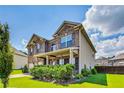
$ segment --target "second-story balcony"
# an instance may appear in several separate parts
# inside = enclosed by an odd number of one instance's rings
[[[62,44],[61,42],[59,44],[53,44],[49,48],[48,46],[42,46],[43,47],[37,48],[37,47],[32,48],[32,51],[27,52],[29,53],[30,56],[35,54],[34,54],[45,53],[45,52],[55,51],[55,50],[64,49],[64,48],[74,47],[74,40],[70,40],[71,41],[63,42]],[[48,48],[48,50],[45,50],[45,48]],[[44,47],[46,47],[44,48]]]
[[[60,49],[71,47],[74,45],[74,40],[72,40],[70,41],[58,44],[54,44],[50,47],[50,51],[54,51]]]

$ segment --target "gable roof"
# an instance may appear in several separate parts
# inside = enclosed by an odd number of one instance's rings
[[[13,51],[15,55],[18,55],[22,56],[27,57],[26,53],[24,53],[20,51],[13,47],[12,46],[12,51]]]
[[[33,34],[31,38],[26,47],[28,47],[28,46],[31,42],[34,37],[36,37],[42,40],[46,41],[47,39],[44,38],[38,35],[34,34]]]
[[[96,50],[90,39],[83,26],[81,23],[69,21],[64,21],[59,27],[57,30],[53,35],[54,36],[58,33],[65,24],[70,24],[74,25],[74,29],[78,29],[76,28],[81,29],[82,32],[88,43],[93,51],[96,53]],[[33,34],[32,38],[31,38],[26,47],[28,46],[34,37],[36,37],[46,41],[50,41],[42,37],[35,34]]]
[[[87,41],[94,52],[96,53],[96,50],[89,37],[82,24],[77,22],[68,21],[64,21],[59,27],[55,33],[52,35],[55,36],[59,31],[60,33],[61,28],[66,24],[70,24],[74,25],[74,29],[78,29],[77,28],[81,29],[82,32]]]
[[[71,24],[77,26],[75,25],[80,25],[81,23],[74,22],[70,21],[64,21],[58,28],[54,34],[53,35],[53,36],[57,34],[59,31],[60,33],[61,28],[66,24]]]

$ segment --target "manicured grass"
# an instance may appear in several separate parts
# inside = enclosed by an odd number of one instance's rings
[[[10,79],[9,86],[9,87],[16,88],[124,88],[124,75],[110,74],[96,74],[98,75],[94,75],[89,77],[84,81],[78,82],[80,83],[66,85],[52,84],[54,83],[40,81],[36,80],[34,80],[30,77],[14,78]],[[0,87],[2,87],[2,85],[0,82]]]
[[[105,74],[97,74],[99,75],[94,75],[89,77],[84,81],[82,82],[86,82],[96,84],[105,85],[106,87],[107,83],[107,75]],[[82,83],[81,81],[80,83]]]
[[[18,74],[22,74],[22,70],[18,69],[14,70],[13,70],[11,74],[11,75]]]
[[[24,77],[20,78],[14,78],[10,79],[9,86],[9,87],[16,88],[40,88],[53,87],[59,87],[57,88],[61,87],[62,87],[62,86],[51,83],[38,81],[36,80],[34,80],[30,77]],[[1,87],[2,87],[1,83],[0,86]]]

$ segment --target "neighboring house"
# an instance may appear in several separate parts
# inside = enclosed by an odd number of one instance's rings
[[[75,66],[75,70],[80,73],[82,68],[83,68],[85,63],[88,68],[95,66],[95,55],[96,51],[86,32],[82,24],[80,23],[72,22],[68,21],[64,21],[60,26],[57,31],[53,34],[53,39],[49,40],[46,39],[35,34],[34,33],[30,40],[27,46],[28,52],[28,63],[30,68],[31,68],[35,65],[42,64],[46,65],[47,64],[55,65],[56,64],[68,64],[66,63],[74,64]]]
[[[120,53],[122,54],[119,54],[113,58],[109,60],[109,64],[111,64],[111,66],[124,66],[124,53]]]
[[[14,48],[12,48],[14,53],[14,58],[13,69],[19,69],[23,67],[24,67],[24,65],[28,64],[28,55],[27,57],[26,53],[24,53]]]
[[[100,66],[124,66],[124,53],[120,53],[122,54],[119,54],[115,56],[107,58],[103,57],[101,57],[97,59],[96,60],[96,64]]]
[[[107,62],[109,62],[109,58],[101,57],[100,57],[96,59],[96,65],[101,66],[108,66],[111,65]]]

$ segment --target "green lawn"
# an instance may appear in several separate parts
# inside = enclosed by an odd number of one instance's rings
[[[99,75],[94,75],[90,77],[89,76],[86,80],[75,84],[63,85],[56,84],[45,82],[34,80],[31,79],[31,77],[15,78],[10,79],[9,86],[9,87],[16,88],[124,88],[124,75],[110,74],[97,74]],[[0,87],[2,87],[2,85],[0,82]]]
[[[11,75],[18,74],[22,74],[22,70],[16,69],[17,70],[13,70],[11,74]]]

